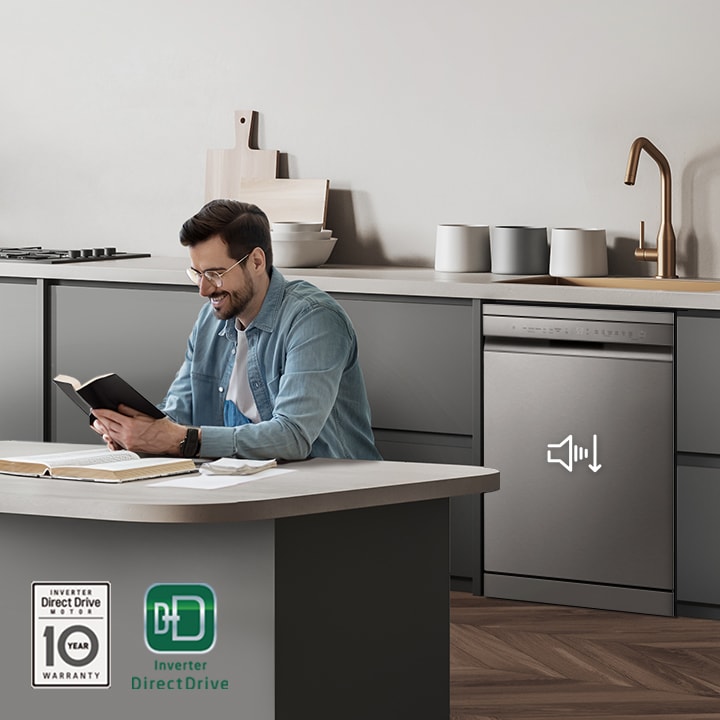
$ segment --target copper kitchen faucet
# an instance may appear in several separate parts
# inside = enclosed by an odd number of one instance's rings
[[[628,185],[634,185],[636,178],[641,151],[645,150],[655,161],[659,167],[661,178],[661,205],[662,217],[657,239],[657,248],[645,248],[644,243],[644,222],[641,222],[639,245],[634,254],[637,259],[644,261],[657,261],[657,278],[676,278],[676,239],[671,220],[671,170],[667,159],[657,147],[645,137],[638,137],[631,146],[624,183]]]

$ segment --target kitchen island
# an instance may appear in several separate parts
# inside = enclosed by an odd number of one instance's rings
[[[243,483],[208,490],[201,475],[114,485],[0,474],[0,599],[2,636],[7,650],[0,655],[0,692],[17,720],[47,717],[159,718],[233,717],[250,720],[277,718],[439,718],[449,713],[448,497],[493,491],[499,487],[498,471],[472,466],[315,459],[264,472]],[[1,457],[61,451],[83,447],[0,441]],[[195,624],[183,624],[183,614],[202,607],[208,610]]]

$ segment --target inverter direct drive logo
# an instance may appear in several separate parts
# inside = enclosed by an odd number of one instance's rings
[[[216,597],[212,588],[205,584],[156,584],[149,587],[145,596],[145,644],[154,653],[204,653],[210,651],[215,644],[217,611]]]
[[[32,687],[110,687],[110,582],[33,582],[32,587],[33,624],[32,629]]]

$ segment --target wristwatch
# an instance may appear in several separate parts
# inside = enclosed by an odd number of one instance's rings
[[[180,455],[185,458],[194,458],[199,454],[200,448],[200,437],[199,428],[195,427],[188,427],[184,438],[180,444]]]

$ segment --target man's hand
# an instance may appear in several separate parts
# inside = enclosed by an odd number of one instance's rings
[[[156,419],[121,404],[118,412],[106,409],[92,410],[96,419],[92,426],[95,431],[102,436],[109,449],[114,450],[123,448],[137,452],[159,455],[180,456],[180,443],[185,439],[186,428],[173,422],[168,417]]]

